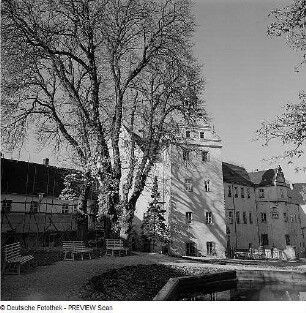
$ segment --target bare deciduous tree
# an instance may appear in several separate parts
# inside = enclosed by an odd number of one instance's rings
[[[156,154],[175,123],[171,123],[174,112],[183,112],[182,116],[192,116],[200,104],[199,97],[203,82],[199,77],[199,67],[193,59],[190,40],[194,27],[194,21],[190,11],[190,2],[186,0],[101,0],[97,1],[83,0],[56,0],[52,1],[34,0],[3,0],[2,5],[3,123],[4,143],[8,149],[19,148],[31,133],[36,133],[42,145],[53,145],[59,150],[66,149],[85,174],[100,181],[100,211],[111,216],[113,224],[123,228],[122,235],[127,235],[136,203],[143,189]],[[133,136],[130,154],[130,167],[127,181],[123,183],[120,137],[124,125]],[[144,154],[137,170],[134,165],[134,151],[140,142],[133,141],[138,136],[135,125],[144,127],[148,130],[142,140]],[[120,194],[120,186],[124,183],[123,192]]]

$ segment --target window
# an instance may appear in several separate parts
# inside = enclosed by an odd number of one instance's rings
[[[261,213],[261,222],[266,223],[267,221],[267,217],[266,213]]]
[[[232,195],[232,189],[230,185],[228,185],[228,197],[231,197]]]
[[[204,183],[204,187],[206,192],[209,192],[210,190],[210,181],[209,180],[205,180]]]
[[[191,131],[189,130],[187,130],[185,134],[186,134],[186,138],[190,138],[191,136]]]
[[[209,160],[209,152],[207,151],[202,151],[202,155],[201,153],[202,157],[202,161],[204,162],[208,162]]]
[[[286,245],[290,245],[290,237],[287,233],[285,236]]]
[[[264,198],[265,197],[264,193],[264,189],[259,189],[259,198]]]
[[[73,212],[76,213],[77,211],[77,206],[79,205],[75,204],[73,206]]]
[[[295,219],[295,223],[297,223],[297,217],[295,213],[294,217]]]
[[[183,159],[184,161],[188,161],[190,158],[190,151],[188,150],[183,150]]]
[[[186,223],[191,223],[192,219],[192,212],[186,212]]]
[[[246,224],[247,224],[247,217],[246,212],[243,212],[243,223]]]
[[[208,255],[216,255],[215,244],[215,242],[206,242],[207,254]]]
[[[213,217],[212,212],[206,212],[206,224],[213,224]]]
[[[2,205],[1,208],[3,212],[9,213],[11,211],[12,207],[12,200],[2,200],[1,205]]]
[[[204,132],[200,132],[199,135],[200,135],[200,139],[204,139]]]
[[[196,244],[193,242],[187,242],[186,245],[186,256],[196,256]]]
[[[229,224],[233,224],[233,212],[230,211],[228,217],[229,215]]]
[[[62,214],[68,214],[69,212],[69,208],[68,203],[63,203],[62,206]]]
[[[290,222],[293,223],[293,217],[294,216],[290,215]]]
[[[261,234],[261,243],[263,246],[268,245],[269,245],[268,234]]]
[[[191,193],[192,189],[192,179],[188,178],[186,178],[185,181],[185,187],[186,191],[190,191]]]
[[[238,187],[234,187],[234,190],[235,198],[238,198]]]
[[[280,198],[283,199],[284,199],[284,192],[282,188],[280,188]]]
[[[247,188],[247,198],[251,199],[250,198],[250,188]]]
[[[253,221],[252,214],[253,213],[249,212],[249,223],[252,224],[253,224]]]
[[[236,212],[236,223],[239,224],[240,224],[240,212]]]
[[[284,222],[288,222],[288,218],[287,213],[283,213],[284,218]]]
[[[30,212],[32,213],[36,213],[38,212],[38,208],[39,204],[37,201],[31,201],[30,206]]]
[[[241,187],[241,198],[244,198],[244,189],[245,188]]]
[[[271,215],[272,219],[278,219],[279,217],[278,211],[276,209],[273,209],[272,213],[271,211]]]

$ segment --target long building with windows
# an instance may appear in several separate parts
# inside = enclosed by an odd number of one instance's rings
[[[211,127],[201,120],[193,127],[182,126],[178,141],[174,144],[170,144],[161,151],[149,178],[145,189],[137,204],[134,220],[134,232],[132,237],[133,249],[158,252],[167,251],[173,255],[205,256],[218,257],[231,256],[234,251],[247,251],[262,246],[266,249],[276,248],[282,251],[290,247],[299,255],[305,255],[306,235],[306,211],[305,200],[301,195],[301,191],[306,184],[287,184],[281,167],[248,173],[243,167],[223,162],[221,157],[222,145],[221,140]],[[1,158],[1,173],[2,190],[1,223],[2,243],[18,240],[29,246],[36,244],[49,246],[58,245],[63,238],[73,238],[76,229],[75,214],[74,214],[76,203],[59,199],[59,195],[64,187],[63,178],[70,170],[50,166],[46,161],[42,164],[38,164]],[[165,219],[169,228],[170,240],[167,246],[153,244],[145,241],[141,230],[142,222],[151,200],[152,182],[155,176],[158,180],[159,195],[159,204],[165,210]],[[121,138],[123,148],[128,146],[129,132],[123,132]],[[93,209],[90,221],[93,230],[98,225],[102,234],[101,225],[97,224]],[[89,206],[95,204],[90,201]],[[137,153],[141,154],[141,148]]]

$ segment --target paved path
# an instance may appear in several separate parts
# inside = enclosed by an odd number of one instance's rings
[[[39,267],[34,270],[19,275],[6,275],[2,277],[1,291],[1,300],[16,301],[16,300],[29,301],[71,301],[82,300],[80,297],[80,291],[83,285],[92,277],[100,274],[108,270],[128,266],[139,264],[174,264],[177,266],[193,266],[207,268],[239,269],[243,268],[254,269],[259,269],[258,265],[256,267],[241,265],[227,265],[205,264],[189,260],[180,259],[158,254],[138,253],[136,255],[124,257],[104,257],[92,260],[76,261],[61,261],[49,266]],[[306,271],[306,264],[301,267]]]

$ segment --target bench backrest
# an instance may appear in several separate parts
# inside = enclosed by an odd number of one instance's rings
[[[19,242],[11,244],[10,244],[3,247],[4,251],[4,253],[5,261],[9,261],[9,260],[14,258],[17,257],[21,256],[20,250],[21,252],[21,247]]]
[[[123,241],[120,239],[106,239],[106,248],[123,248]]]
[[[75,251],[85,249],[86,247],[83,241],[63,241],[63,249],[66,250],[73,250]]]

